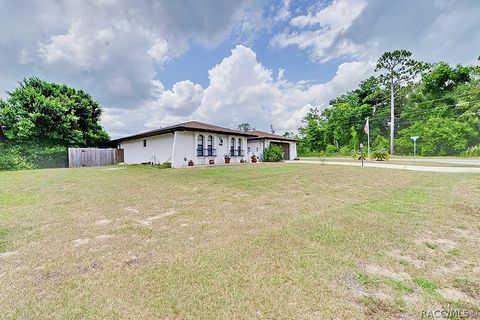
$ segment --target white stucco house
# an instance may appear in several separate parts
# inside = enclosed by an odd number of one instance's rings
[[[280,145],[284,150],[284,160],[293,160],[296,156],[296,139],[289,138],[260,131],[243,132],[196,121],[190,121],[113,140],[111,141],[119,148],[124,149],[124,160],[126,164],[155,163],[171,162],[173,168],[187,166],[190,159],[196,165],[202,165],[209,164],[211,159],[215,163],[225,163],[225,156],[230,157],[230,163],[238,163],[242,161],[250,162],[251,156],[256,155],[261,162],[264,150],[272,143]]]

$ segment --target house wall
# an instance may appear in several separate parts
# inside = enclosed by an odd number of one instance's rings
[[[193,161],[195,165],[202,165],[209,164],[209,160],[214,160],[215,163],[224,163],[224,155],[229,153],[231,142],[231,138],[235,138],[235,146],[237,146],[238,138],[242,139],[242,149],[244,152],[244,157],[231,157],[230,163],[235,163],[240,162],[240,159],[248,159],[247,150],[247,141],[246,137],[236,135],[216,134],[218,133],[183,131],[176,131],[174,141],[175,139],[175,147],[173,153],[172,167],[178,167],[187,166],[189,159]],[[203,134],[204,140],[204,149],[207,149],[207,143],[209,134],[213,137],[213,149],[216,149],[216,156],[209,156],[205,154],[204,156],[197,156],[197,150],[198,136]]]
[[[124,149],[124,161],[128,164],[136,164],[148,162],[160,163],[169,162],[171,161],[173,141],[173,133],[167,133],[165,134],[132,140],[126,141],[122,141],[119,145],[119,147]],[[143,146],[143,140],[147,141],[146,147]]]
[[[290,160],[293,160],[296,156],[297,158],[296,142],[292,141],[283,141],[267,139],[253,139],[248,141],[249,152],[248,153],[250,158],[254,153],[260,161],[263,161],[263,150],[269,147],[270,144],[273,140],[273,142],[277,142],[288,143],[289,145]]]

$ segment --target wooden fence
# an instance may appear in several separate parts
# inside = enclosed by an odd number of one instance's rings
[[[124,162],[124,149],[106,148],[107,149],[91,148],[68,148],[68,160],[70,168],[81,167],[105,166],[118,164],[119,163]]]

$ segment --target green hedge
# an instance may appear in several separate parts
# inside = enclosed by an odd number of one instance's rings
[[[0,170],[18,170],[42,168],[49,168],[68,167],[68,159],[67,148],[63,147],[51,147],[23,146],[0,145]]]

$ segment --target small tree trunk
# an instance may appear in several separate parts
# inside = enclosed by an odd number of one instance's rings
[[[394,141],[395,123],[395,112],[394,114],[395,103],[394,98],[395,100],[394,93],[394,86],[393,81],[390,86],[390,101],[391,111],[390,130],[390,155],[394,155]]]

